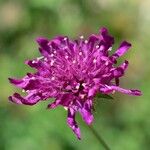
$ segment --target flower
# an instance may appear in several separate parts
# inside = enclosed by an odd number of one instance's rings
[[[21,79],[15,79],[9,78],[10,82],[11,83],[20,88],[28,94],[24,97],[17,93],[14,93],[14,95],[9,97],[9,100],[13,102],[18,104],[33,105],[40,101],[46,100],[50,98],[54,98],[54,101],[48,105],[48,108],[54,108],[61,105],[68,111],[67,123],[80,140],[80,130],[75,119],[75,115],[78,111],[80,113],[84,121],[89,125],[93,122],[92,105],[95,97],[97,93],[107,94],[111,94],[116,91],[131,95],[141,96],[141,92],[138,90],[130,90],[124,89],[119,86],[119,80],[124,74],[128,66],[128,62],[126,59],[120,66],[116,66],[117,59],[126,53],[131,46],[132,45],[124,40],[114,54],[110,54],[110,52],[114,43],[114,38],[108,34],[107,28],[101,28],[99,35],[92,34],[86,41],[82,35],[79,40],[72,41],[68,37],[64,36],[59,36],[51,40],[46,39],[41,37],[36,39],[39,46],[39,50],[42,55],[43,56],[32,60],[27,60],[25,63],[31,67],[36,69],[36,73],[27,73],[27,75]]]

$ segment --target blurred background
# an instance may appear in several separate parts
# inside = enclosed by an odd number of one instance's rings
[[[34,71],[24,64],[24,60],[34,58],[40,56],[37,45],[35,42],[35,37],[42,36],[49,38],[49,39],[61,34],[70,36],[72,39],[77,38],[81,35],[87,37],[92,33],[98,33],[100,27],[104,26],[108,28],[110,32],[115,38],[116,42],[113,49],[114,50],[123,39],[131,42],[133,46],[129,52],[124,57],[120,59],[120,62],[125,59],[129,60],[130,64],[125,76],[121,81],[121,86],[127,88],[136,88],[142,90],[143,96],[139,97],[135,97],[124,95],[118,93],[114,94],[114,100],[109,100],[105,99],[97,100],[95,105],[96,109],[94,113],[95,119],[93,125],[97,131],[105,140],[112,150],[150,150],[150,103],[149,99],[150,95],[149,87],[150,83],[150,23],[150,0],[61,0],[0,0],[0,150],[86,150],[98,150],[103,149],[91,132],[82,120],[80,116],[77,116],[77,120],[81,129],[82,137],[82,141],[78,141],[66,123],[66,111],[60,107],[54,110],[47,110],[46,107],[50,101],[42,102],[33,107],[27,106],[21,106],[13,104],[8,101],[8,96],[14,92],[19,90],[9,84],[7,77],[15,77],[22,78],[27,72]]]

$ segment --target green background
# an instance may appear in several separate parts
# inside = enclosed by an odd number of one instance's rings
[[[121,79],[121,86],[125,88],[136,88],[142,90],[143,94],[141,97],[136,97],[125,95],[118,93],[114,94],[114,100],[101,99],[96,101],[96,110],[94,113],[95,119],[93,125],[97,131],[105,140],[112,150],[150,150],[150,103],[149,99],[150,93],[150,44],[150,0],[61,0],[0,0],[0,150],[86,150],[96,150],[103,149],[79,115],[77,116],[77,120],[81,129],[82,137],[82,141],[78,141],[66,123],[66,112],[61,106],[54,110],[47,110],[46,107],[50,101],[42,102],[32,107],[13,104],[8,101],[8,96],[14,92],[19,90],[9,84],[7,77],[15,77],[22,78],[27,72],[34,71],[23,63],[25,60],[34,58],[40,56],[37,45],[35,41],[35,37],[42,36],[50,38],[61,34],[70,36],[73,40],[81,35],[87,37],[92,33],[98,33],[99,28],[103,26],[107,27],[116,40],[113,51],[123,39],[131,42],[133,46],[129,52],[118,61],[122,62],[125,58],[129,60],[130,64],[125,76]]]

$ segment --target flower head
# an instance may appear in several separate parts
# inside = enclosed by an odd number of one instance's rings
[[[93,34],[85,41],[82,35],[79,40],[72,41],[68,37],[64,36],[59,36],[51,40],[44,38],[38,38],[37,42],[39,45],[39,50],[43,57],[41,57],[31,60],[24,62],[31,67],[36,69],[36,73],[27,73],[27,75],[21,79],[15,79],[9,78],[11,83],[25,91],[27,95],[24,97],[17,93],[14,93],[14,95],[9,97],[10,101],[18,104],[33,105],[40,101],[46,100],[50,98],[54,98],[54,101],[48,105],[48,108],[54,108],[61,105],[68,111],[67,123],[80,140],[80,130],[75,120],[75,116],[76,112],[80,113],[84,121],[89,125],[92,123],[93,119],[92,110],[93,100],[97,93],[108,94],[114,93],[116,91],[121,92],[126,94],[139,96],[142,93],[138,90],[130,90],[124,89],[119,86],[119,78],[123,76],[126,69],[128,65],[128,61],[126,59],[121,65],[116,67],[117,59],[126,53],[131,46],[132,45],[124,40],[114,54],[109,54],[111,50],[114,43],[114,38],[108,34],[107,28],[101,28],[98,35]]]

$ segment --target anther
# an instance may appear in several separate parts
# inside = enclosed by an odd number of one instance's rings
[[[23,88],[22,92],[24,93],[25,91]]]
[[[84,38],[83,34],[81,37],[80,35],[80,39],[83,39]]]
[[[86,45],[88,42],[88,40],[85,40]]]
[[[96,45],[97,50],[99,47],[99,45]]]
[[[54,63],[54,60],[52,60],[50,64],[52,67]]]
[[[44,56],[40,56],[42,57],[37,57],[37,60],[40,60],[44,58]]]
[[[82,52],[79,52],[80,57],[82,54]]]
[[[32,64],[36,63],[35,59],[34,61],[33,59]]]
[[[96,63],[98,61],[95,59],[94,58],[93,63]]]
[[[74,59],[72,63],[75,64],[76,62]]]
[[[108,51],[112,51],[112,47],[111,46],[108,50]]]
[[[102,44],[99,49],[101,51],[105,50],[104,49],[104,46]]]
[[[67,37],[65,37],[64,40],[65,42],[67,39]]]
[[[55,77],[52,77],[51,80],[55,80]]]
[[[65,57],[67,60],[69,56],[66,55]]]

